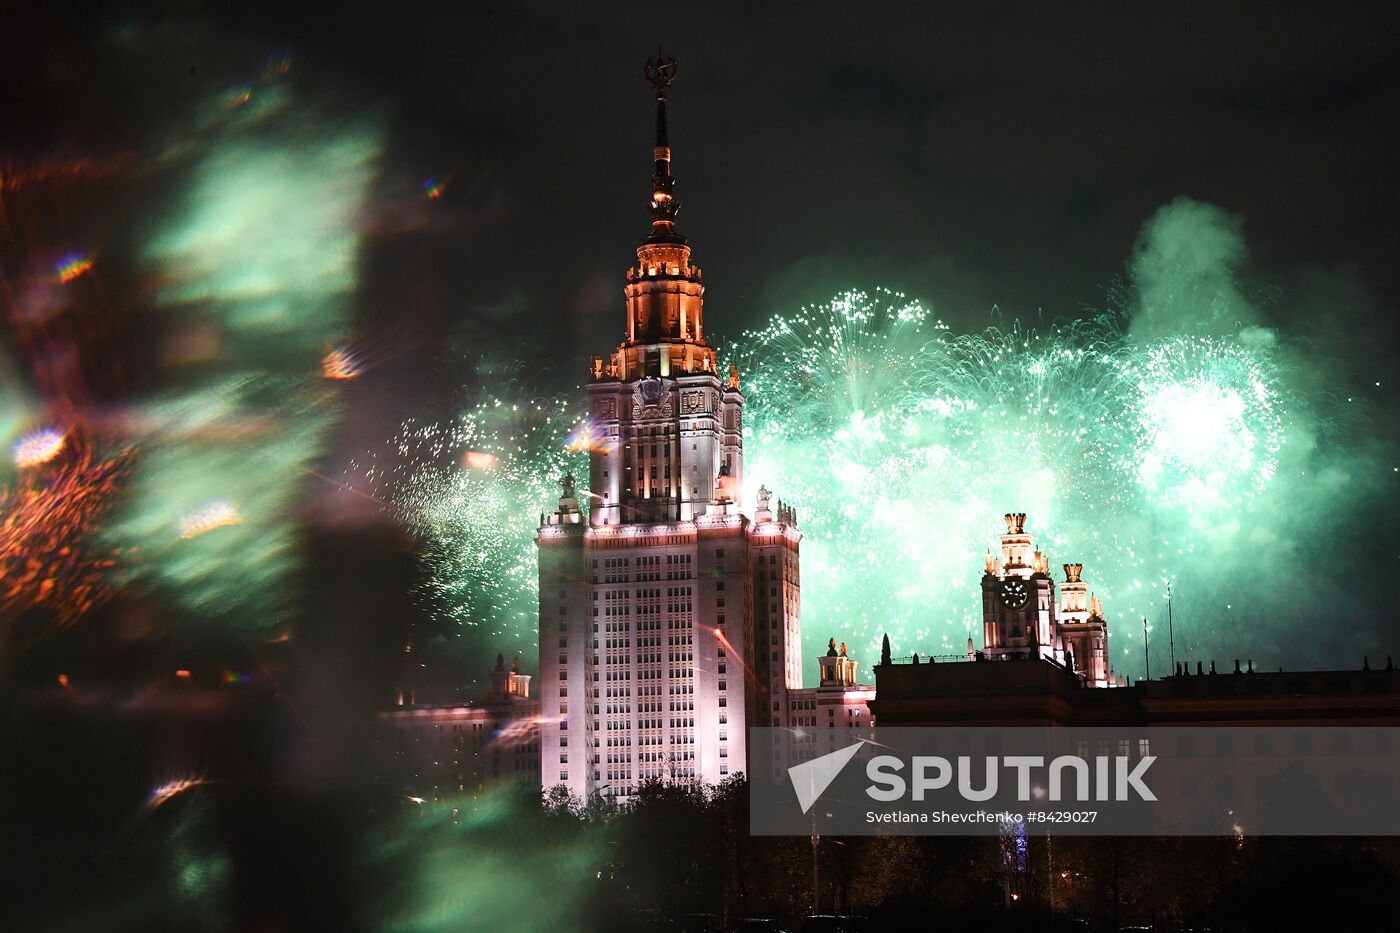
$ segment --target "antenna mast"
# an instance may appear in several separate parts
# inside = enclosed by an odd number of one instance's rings
[[[1150,680],[1150,664],[1149,645],[1148,626],[1147,617],[1143,616],[1144,643],[1145,680]]]
[[[1172,606],[1171,583],[1167,582],[1167,589],[1168,613],[1169,640],[1169,648],[1171,661],[1175,673],[1176,667],[1174,651],[1173,619]]]

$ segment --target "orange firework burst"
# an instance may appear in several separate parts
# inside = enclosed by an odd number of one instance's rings
[[[44,470],[37,470],[12,489],[0,489],[0,617],[12,617],[33,608],[50,611],[59,625],[71,625],[110,596],[106,573],[113,564],[111,557],[94,554],[88,540],[110,505],[115,488],[129,461],[125,456],[98,461],[83,447]]]

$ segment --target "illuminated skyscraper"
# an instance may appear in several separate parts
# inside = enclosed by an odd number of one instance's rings
[[[623,341],[608,358],[593,357],[588,388],[589,414],[584,437],[591,453],[587,489],[567,476],[557,510],[542,518],[539,534],[542,785],[566,785],[574,794],[627,797],[647,778],[714,783],[746,769],[746,728],[783,719],[789,689],[801,686],[798,548],[796,512],[760,489],[752,521],[740,512],[743,469],[743,398],[736,368],[720,377],[713,348],[704,336],[702,271],[691,263],[691,247],[675,228],[678,209],[667,129],[666,90],[675,74],[675,60],[658,56],[646,69],[658,102],[649,230],[626,277],[626,327]]]

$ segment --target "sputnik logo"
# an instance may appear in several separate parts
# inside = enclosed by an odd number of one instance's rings
[[[788,773],[803,813],[807,813],[819,798],[866,742],[862,739],[847,747],[789,768]]]

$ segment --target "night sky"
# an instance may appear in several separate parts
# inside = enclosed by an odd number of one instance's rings
[[[345,4],[334,14],[255,2],[195,16],[145,12],[106,20],[51,14],[32,31],[10,29],[3,65],[8,93],[0,111],[10,149],[41,154],[58,146],[128,149],[177,105],[285,47],[304,81],[348,107],[380,108],[392,125],[382,194],[451,176],[431,226],[382,232],[365,315],[430,353],[441,337],[491,322],[515,329],[523,342],[537,323],[564,337],[542,356],[603,351],[621,328],[621,274],[645,228],[651,108],[640,65],[660,41],[680,60],[671,121],[683,227],[707,273],[709,327],[725,334],[853,284],[882,284],[922,298],[950,322],[971,327],[1006,317],[1065,318],[1104,306],[1106,286],[1122,274],[1140,227],[1157,208],[1183,194],[1243,217],[1252,277],[1278,288],[1285,311],[1344,281],[1349,301],[1386,314],[1400,295],[1395,229],[1400,197],[1394,175],[1400,131],[1400,69],[1394,15],[1378,4],[1163,7],[1002,3],[948,10],[917,4],[876,15],[853,4],[804,4],[801,11],[748,4],[595,8],[566,4]]]
[[[1400,82],[1393,21],[1378,19],[1375,5],[1258,12],[1111,7],[1075,12],[1039,4],[991,4],[963,10],[907,9],[876,18],[851,4],[804,6],[802,15],[736,4],[678,13],[653,7],[599,20],[594,9],[445,6],[418,17],[345,16],[289,26],[310,57],[329,56],[389,99],[423,168],[455,166],[451,205],[464,229],[436,245],[462,269],[453,287],[462,313],[507,307],[574,316],[581,335],[606,340],[619,325],[619,271],[644,228],[650,114],[639,62],[657,41],[666,42],[682,63],[673,98],[673,137],[686,231],[711,278],[711,326],[730,331],[776,309],[827,296],[835,283],[874,280],[921,296],[955,321],[980,322],[998,305],[1005,314],[1064,316],[1102,305],[1104,285],[1120,273],[1139,227],[1157,207],[1184,194],[1241,214],[1262,274],[1353,268],[1393,305],[1399,283],[1393,261],[1400,194],[1394,179]],[[548,257],[558,276],[521,276],[517,256]]]

